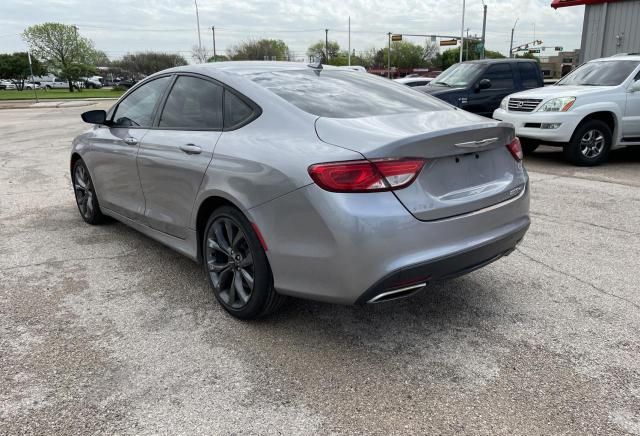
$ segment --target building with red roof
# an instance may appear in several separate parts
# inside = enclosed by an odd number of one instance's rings
[[[581,45],[581,61],[584,62],[592,59],[624,53],[640,53],[640,0],[552,0],[551,7],[557,9],[582,5],[585,6]]]

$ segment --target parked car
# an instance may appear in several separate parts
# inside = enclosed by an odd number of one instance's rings
[[[238,318],[251,318],[274,311],[287,295],[345,304],[373,303],[407,296],[424,288],[429,281],[465,274],[511,252],[529,227],[529,190],[520,147],[512,126],[462,111],[433,98],[375,76],[333,67],[315,68],[298,63],[226,62],[179,67],[156,73],[129,90],[108,112],[93,109],[81,117],[94,126],[73,141],[70,164],[72,181],[80,214],[87,223],[96,224],[107,214],[203,264],[215,297],[227,311]]]
[[[561,146],[567,159],[575,165],[593,166],[605,162],[611,149],[640,144],[640,55],[624,55],[593,60],[582,65],[552,86],[514,94],[503,100],[500,108],[494,112],[493,117],[513,124],[524,145],[526,152],[533,152],[540,143]]]
[[[61,80],[57,78],[53,78],[52,80],[42,81],[40,83],[41,87],[48,90],[49,89],[65,89],[69,87],[69,83],[66,81]]]
[[[135,80],[129,79],[125,79],[117,82],[116,86],[122,87],[126,89],[128,89],[130,88],[138,82]]]
[[[90,89],[98,89],[102,88],[103,84],[102,82],[103,80],[102,76],[93,76],[86,79],[85,79],[83,83],[85,88]]]
[[[0,80],[0,89],[5,90],[15,90],[17,89],[16,85],[12,81],[6,80]]]
[[[434,78],[423,77],[414,75],[411,75],[411,77],[407,76],[402,78],[394,79],[395,82],[411,87],[425,86],[429,84]]]
[[[543,77],[538,64],[535,60],[527,59],[486,59],[459,63],[450,67],[435,78],[428,86],[415,88],[439,98],[465,110],[487,117],[491,117],[495,109],[499,107],[500,103],[504,97],[515,92],[544,86]]]
[[[23,89],[27,90],[40,89],[40,85],[36,83],[28,82],[24,82],[23,87]]]

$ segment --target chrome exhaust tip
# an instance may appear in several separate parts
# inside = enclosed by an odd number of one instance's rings
[[[384,292],[377,295],[373,298],[367,301],[368,304],[377,303],[381,302],[394,300],[411,296],[426,286],[426,282],[420,283],[405,287]]]

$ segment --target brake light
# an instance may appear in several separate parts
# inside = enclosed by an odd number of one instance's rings
[[[308,171],[314,182],[327,191],[336,192],[373,192],[386,191],[404,188],[413,182],[424,165],[425,159],[403,159],[385,159],[348,161],[317,164],[309,166]]]
[[[515,137],[507,146],[508,149],[516,161],[522,161],[523,157],[523,153],[520,141],[518,137]]]

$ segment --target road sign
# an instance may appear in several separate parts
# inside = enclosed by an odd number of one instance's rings
[[[483,45],[482,43],[478,43],[477,45],[476,43],[475,49],[476,53],[481,54],[483,49]]]
[[[540,49],[530,49],[529,48],[528,53],[534,54],[538,54],[540,53]]]
[[[559,46],[556,46],[555,49],[555,51],[563,51],[563,47]]]
[[[394,41],[402,41],[402,34],[394,34],[391,36],[391,40]]]
[[[453,39],[449,40],[441,40],[440,42],[440,46],[453,46],[457,45],[457,41],[456,39]]]

